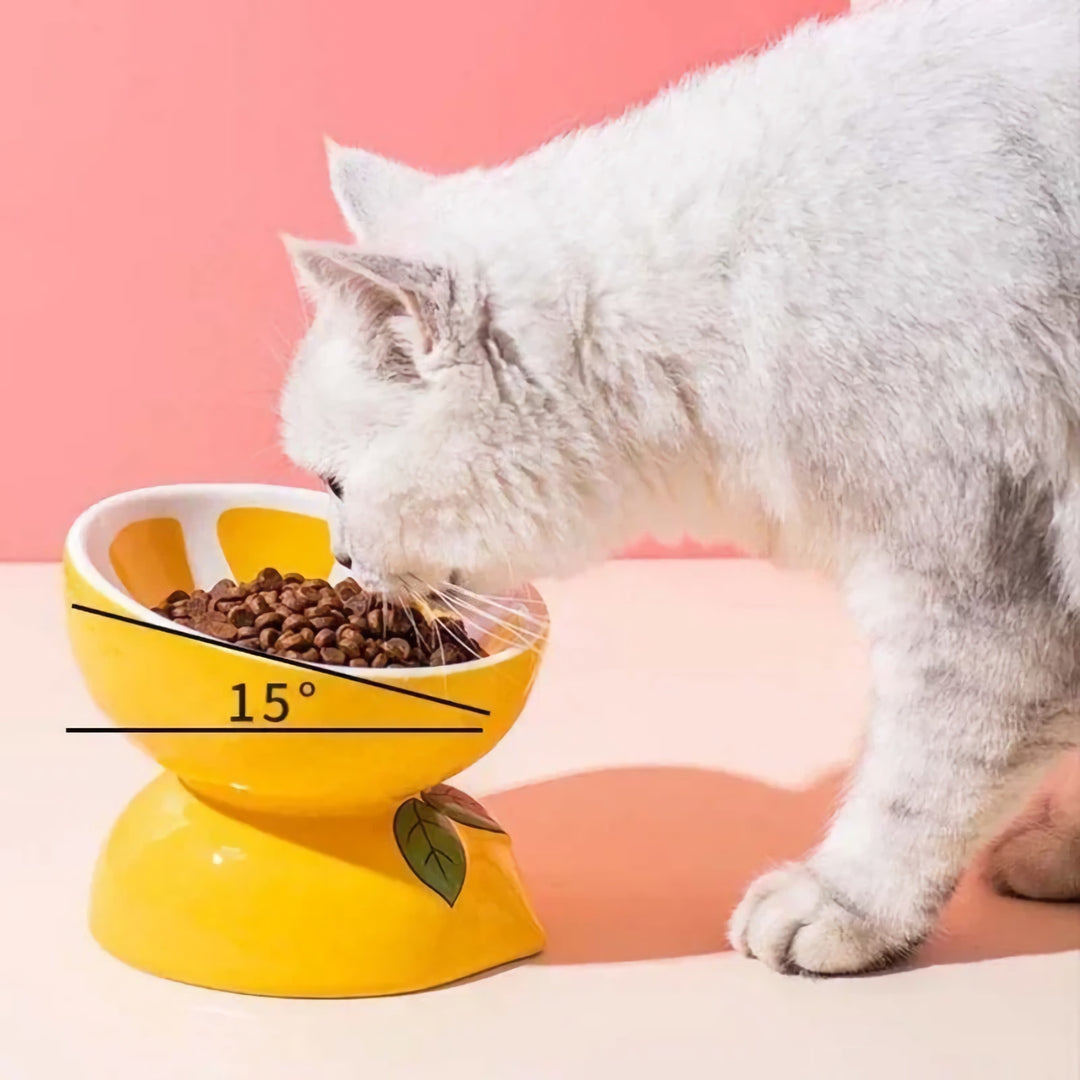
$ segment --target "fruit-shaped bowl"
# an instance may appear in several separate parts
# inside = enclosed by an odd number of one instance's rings
[[[90,930],[105,949],[138,969],[216,989],[284,996],[362,996],[428,989],[539,952],[544,937],[523,893],[507,835],[479,803],[444,782],[491,750],[515,722],[531,690],[546,642],[547,612],[537,592],[498,601],[498,620],[477,617],[466,629],[489,653],[478,660],[444,667],[360,669],[305,663],[255,652],[178,625],[151,610],[173,591],[206,587],[222,578],[248,582],[268,565],[333,582],[345,572],[334,566],[321,492],[259,485],[203,484],[150,488],[108,498],[82,513],[69,532],[63,555],[69,639],[92,698],[117,732],[122,732],[166,769],[121,814],[99,858],[91,891]]]

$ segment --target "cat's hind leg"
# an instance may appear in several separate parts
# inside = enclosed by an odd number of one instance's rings
[[[1058,901],[1080,901],[1080,750],[1066,755],[1019,817],[992,843],[987,853],[987,875],[992,885],[1001,893],[1035,900]]]

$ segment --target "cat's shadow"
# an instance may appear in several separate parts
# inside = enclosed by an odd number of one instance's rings
[[[574,774],[486,796],[484,802],[510,833],[529,894],[548,935],[548,946],[539,963],[572,964],[658,959],[718,952],[728,948],[724,929],[730,912],[753,876],[777,862],[799,857],[821,836],[838,796],[843,774],[832,773],[805,790],[788,790],[726,773],[683,767],[633,767]],[[1080,905],[1041,904],[996,896],[974,870],[968,874],[946,912],[939,932],[919,951],[917,967],[1080,948]]]

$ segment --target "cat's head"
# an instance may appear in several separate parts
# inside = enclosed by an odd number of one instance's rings
[[[476,256],[454,250],[446,229],[427,246],[415,227],[424,214],[399,213],[426,183],[440,183],[363,153],[331,148],[332,187],[359,244],[286,241],[299,284],[313,307],[313,319],[285,384],[281,405],[285,451],[292,460],[323,479],[331,491],[331,536],[335,554],[367,586],[399,595],[403,587],[458,582],[477,591],[502,591],[538,576],[569,571],[597,556],[596,511],[588,494],[604,477],[590,465],[589,436],[578,429],[574,408],[559,390],[557,378],[538,375],[552,357],[524,356],[523,349],[543,349],[552,336],[517,313],[514,339],[500,327],[499,300]],[[410,221],[407,240],[376,218]]]

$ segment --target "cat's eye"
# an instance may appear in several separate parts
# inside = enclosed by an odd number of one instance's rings
[[[339,500],[343,499],[343,487],[340,481],[334,477],[323,477],[324,481],[327,487],[334,496]]]

